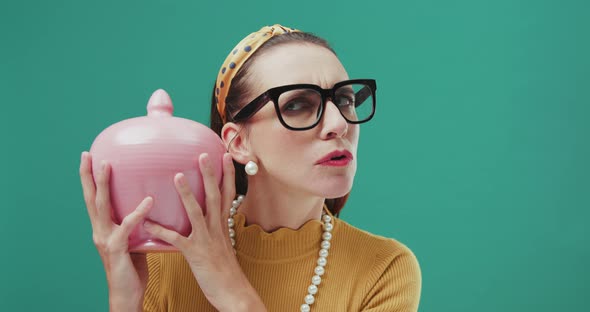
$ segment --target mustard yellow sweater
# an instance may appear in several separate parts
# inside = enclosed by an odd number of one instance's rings
[[[354,227],[340,219],[334,218],[333,235],[326,268],[310,311],[417,311],[421,289],[421,273],[416,257],[406,246],[395,240],[374,235]],[[239,213],[234,216],[235,221],[237,258],[245,274],[264,302],[269,311],[299,311],[311,281],[321,243],[322,223],[317,220],[308,221],[298,230],[283,228],[269,234],[257,225],[245,225],[245,216]],[[144,303],[144,311],[216,311],[206,299],[181,253],[148,254],[149,280]]]

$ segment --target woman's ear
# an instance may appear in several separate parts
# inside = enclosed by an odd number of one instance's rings
[[[246,164],[250,160],[252,160],[252,158],[248,141],[245,137],[243,127],[231,122],[227,122],[223,127],[221,131],[221,136],[222,140],[228,151],[232,156],[235,161],[242,164]]]

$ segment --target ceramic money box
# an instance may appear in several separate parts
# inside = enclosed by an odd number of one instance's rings
[[[198,202],[206,212],[204,187],[198,163],[200,153],[208,153],[219,186],[222,178],[222,159],[225,148],[219,136],[206,126],[194,121],[172,116],[173,106],[169,95],[163,90],[157,90],[152,95],[147,105],[147,116],[133,118],[124,120],[108,127],[98,135],[91,146],[92,168],[95,180],[102,160],[107,160],[111,166],[110,191],[113,221],[119,225],[124,217],[131,213],[146,196],[153,196],[153,206],[146,219],[156,222],[185,236],[189,235],[192,229],[180,196],[177,192],[174,183],[176,173],[183,172]],[[129,236],[129,250],[133,252],[176,251],[175,247],[153,237],[145,231],[141,222]]]

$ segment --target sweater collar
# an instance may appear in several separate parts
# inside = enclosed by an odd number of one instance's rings
[[[256,224],[245,225],[246,221],[245,216],[238,211],[234,216],[236,236],[236,249],[239,256],[260,260],[295,260],[301,257],[307,257],[319,251],[323,230],[323,222],[319,220],[309,220],[296,230],[288,228],[280,228],[270,233],[266,231]],[[324,209],[332,218],[334,225],[333,234],[337,229],[336,219],[331,213],[324,204]]]

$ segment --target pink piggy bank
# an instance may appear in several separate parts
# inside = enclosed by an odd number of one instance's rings
[[[220,138],[209,128],[197,122],[172,116],[173,106],[170,98],[164,90],[157,90],[152,95],[147,106],[147,116],[127,119],[112,125],[101,132],[94,141],[90,150],[93,162],[92,167],[95,180],[102,160],[107,160],[111,165],[110,191],[113,221],[118,224],[139,205],[145,197],[150,196],[154,199],[152,209],[146,218],[160,224],[185,236],[189,235],[192,229],[180,196],[174,185],[174,177],[176,173],[183,172],[198,202],[206,212],[204,187],[197,159],[201,153],[208,153],[212,164],[215,169],[215,176],[220,186],[222,177],[222,159],[225,148]],[[129,252],[176,251],[175,247],[153,237],[145,231],[141,222],[129,237]]]

